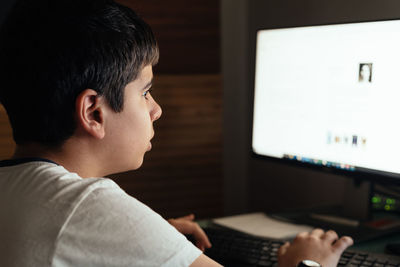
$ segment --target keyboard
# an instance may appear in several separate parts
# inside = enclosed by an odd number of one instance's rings
[[[206,227],[208,228],[203,228],[212,243],[212,248],[206,250],[205,254],[216,261],[223,265],[230,267],[264,266],[278,266],[277,261],[277,253],[280,246],[285,242],[278,240],[257,237],[225,228]],[[369,252],[352,250],[348,249],[343,253],[339,262],[338,266],[382,267],[400,267],[400,257],[386,254],[371,253]]]

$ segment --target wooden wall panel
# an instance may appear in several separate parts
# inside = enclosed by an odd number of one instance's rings
[[[13,153],[15,148],[15,144],[12,138],[12,131],[11,127],[9,123],[8,117],[4,108],[1,104],[0,106],[0,160],[7,159],[11,157]]]
[[[199,218],[220,216],[222,212],[222,119],[221,86],[220,75],[160,75],[155,77],[153,95],[164,110],[160,120],[155,123],[155,136],[152,151],[145,156],[145,162],[141,169],[112,176],[119,185],[131,195],[142,201],[161,214],[166,217],[176,217],[192,212]]]
[[[167,1],[159,0],[117,0],[122,4],[130,7],[136,11],[152,28],[159,44],[161,56],[160,61],[156,68],[156,73],[181,74],[186,73],[190,74],[199,73],[220,73],[220,63],[219,48],[220,44],[219,29],[219,19],[220,1],[216,0],[171,0]]]

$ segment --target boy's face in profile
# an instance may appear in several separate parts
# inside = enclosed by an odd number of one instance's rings
[[[112,172],[121,172],[139,168],[143,162],[144,154],[151,149],[151,140],[154,135],[153,122],[161,116],[162,111],[160,107],[152,97],[149,91],[152,85],[153,74],[151,64],[144,67],[136,79],[130,83],[125,87],[124,98],[124,106],[122,111],[118,113],[111,110],[107,110],[107,124],[105,130],[104,144],[109,147],[105,149],[111,153],[109,158],[113,161],[111,165],[117,168]]]

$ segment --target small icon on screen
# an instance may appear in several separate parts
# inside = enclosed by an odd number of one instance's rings
[[[353,146],[357,146],[358,138],[358,136],[357,135],[353,135],[352,140],[352,144]]]
[[[367,142],[367,138],[363,137],[362,136],[361,141],[362,145],[365,146]]]
[[[371,83],[372,81],[372,63],[360,63],[359,66],[359,77],[358,79],[360,83]]]

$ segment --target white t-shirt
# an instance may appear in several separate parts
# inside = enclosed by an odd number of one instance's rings
[[[0,162],[0,266],[82,266],[86,267],[95,266],[189,266],[202,252],[160,216],[142,203],[128,195],[110,179],[102,178],[81,178],[77,174],[69,172],[61,166],[48,161],[36,159]]]

